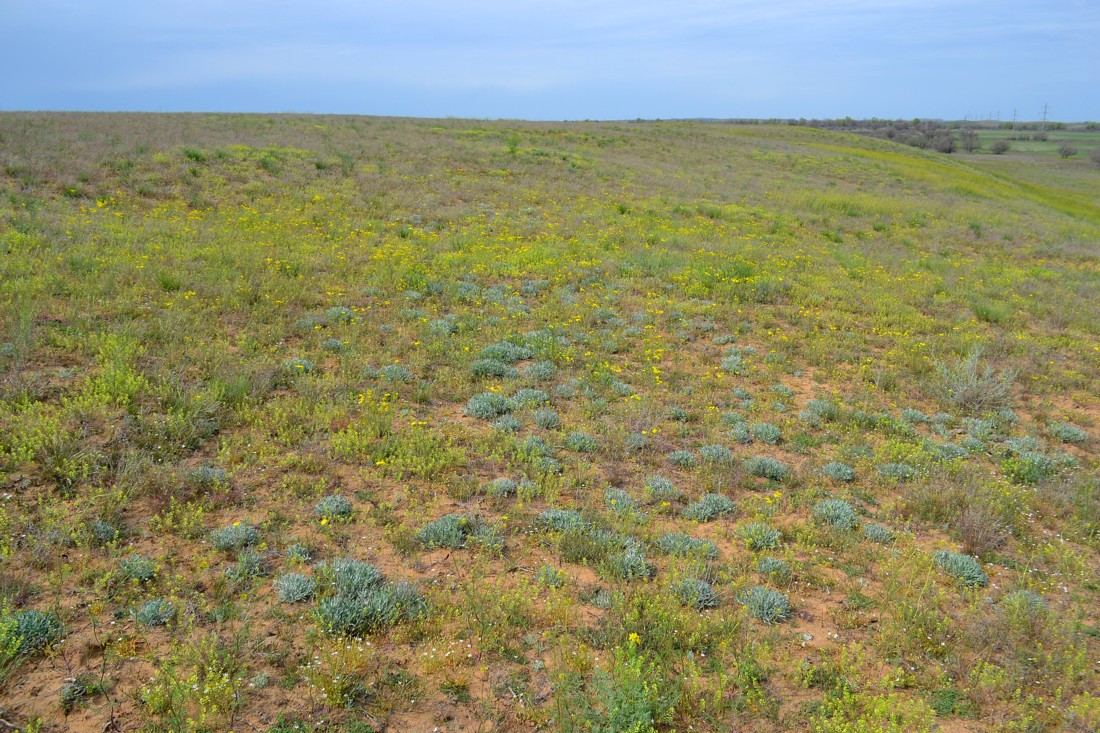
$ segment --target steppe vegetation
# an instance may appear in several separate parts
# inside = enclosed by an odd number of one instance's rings
[[[0,115],[0,717],[12,728],[48,731],[567,731],[1090,731],[1100,726],[1100,206],[1100,171],[1083,155],[951,157],[882,140],[800,127],[664,123],[527,123],[308,116],[6,114]]]

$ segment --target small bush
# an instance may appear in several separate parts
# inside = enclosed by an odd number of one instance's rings
[[[343,558],[335,558],[330,562],[318,567],[324,580],[335,590],[337,596],[358,597],[381,584],[383,580],[383,574],[376,566],[369,562]]]
[[[729,449],[721,445],[713,444],[704,446],[699,449],[699,456],[704,463],[715,466],[726,465],[732,463],[733,459],[733,454]]]
[[[467,403],[464,410],[465,414],[478,419],[492,419],[511,412],[514,408],[514,404],[506,398],[499,394],[491,392],[485,392],[473,396]]]
[[[147,582],[153,579],[156,574],[156,567],[155,563],[139,555],[133,555],[120,561],[119,570],[120,576],[125,579],[140,582]]]
[[[697,458],[693,452],[686,450],[671,451],[667,456],[668,461],[677,467],[686,468],[692,468],[696,466],[697,462]]]
[[[505,415],[498,418],[492,422],[493,429],[503,433],[518,433],[522,427],[521,421],[513,415]]]
[[[191,486],[202,489],[208,489],[223,485],[227,483],[228,479],[226,471],[222,468],[208,465],[201,465],[189,471],[186,476],[186,482]]]
[[[1001,139],[993,142],[991,146],[991,151],[997,155],[1001,155],[1007,152],[1011,149],[1011,145],[1009,141]]]
[[[779,443],[781,439],[781,429],[774,425],[769,423],[759,423],[751,425],[751,431],[754,439],[770,445],[775,445]]]
[[[1084,430],[1071,424],[1055,422],[1048,425],[1048,431],[1052,437],[1066,443],[1083,443],[1087,441],[1088,435]]]
[[[544,390],[532,388],[523,388],[516,391],[511,398],[512,402],[517,408],[524,407],[536,407],[547,404],[550,400],[549,396]]]
[[[543,585],[555,588],[563,586],[566,582],[568,577],[565,571],[549,565],[545,565],[541,567],[536,576],[536,581]]]
[[[311,360],[304,358],[292,358],[283,363],[284,369],[291,374],[307,374],[312,373],[315,369],[315,365]]]
[[[557,370],[554,364],[549,361],[537,361],[529,365],[524,371],[523,375],[526,379],[537,382],[549,382],[553,380],[557,374]]]
[[[841,411],[839,405],[833,401],[821,399],[812,399],[806,405],[805,412],[825,422],[833,422],[840,419],[841,415]]]
[[[988,577],[976,560],[971,556],[944,550],[934,552],[933,559],[944,571],[953,577],[962,585],[970,587],[985,587],[988,582]]]
[[[331,495],[323,498],[314,508],[314,512],[317,516],[330,521],[339,520],[348,520],[352,515],[353,511],[353,507],[350,501],[341,495]]]
[[[619,514],[627,514],[636,513],[638,509],[638,504],[636,500],[626,492],[621,489],[610,487],[605,492],[605,502],[608,508],[612,511]]]
[[[536,519],[536,525],[544,529],[561,532],[577,529],[587,525],[580,513],[574,510],[562,509],[547,509],[540,513]]]
[[[390,364],[382,367],[378,370],[381,377],[389,381],[396,382],[411,382],[414,378],[414,374],[407,368],[398,364]]]
[[[519,484],[515,481],[511,479],[502,477],[494,479],[481,488],[484,493],[495,498],[503,498],[514,495],[517,491]]]
[[[280,601],[286,603],[298,603],[308,600],[313,597],[316,587],[316,583],[311,577],[298,573],[287,573],[276,579],[274,586]]]
[[[786,595],[777,591],[761,586],[755,586],[738,593],[737,601],[745,606],[750,615],[768,624],[775,624],[790,617],[794,611]]]
[[[673,586],[672,593],[683,605],[692,607],[699,611],[715,608],[719,605],[719,598],[711,584],[703,580],[687,578]]]
[[[483,359],[495,359],[510,364],[523,360],[532,359],[533,353],[530,349],[508,341],[502,341],[486,347],[480,352],[479,356]]]
[[[238,522],[210,533],[210,541],[217,549],[223,551],[238,550],[252,545],[259,541],[259,534],[256,528],[243,522]]]
[[[1037,451],[1025,451],[1007,459],[1002,464],[1002,469],[1009,478],[1016,483],[1027,485],[1035,485],[1052,475],[1056,469],[1054,461],[1048,456]]]
[[[747,548],[753,551],[758,551],[766,549],[775,549],[780,545],[781,532],[764,523],[756,522],[743,526],[737,530],[738,535],[744,540]]]
[[[1012,382],[1016,375],[1009,371],[995,371],[992,367],[980,365],[981,351],[975,350],[965,359],[951,365],[936,362],[937,378],[936,389],[939,397],[946,403],[968,412],[983,414],[1010,407],[1012,400]]]
[[[694,555],[711,559],[717,557],[718,549],[713,541],[697,539],[683,532],[670,532],[659,537],[655,544],[662,552],[675,557],[682,557]]]
[[[675,486],[672,481],[662,476],[656,475],[645,478],[645,485],[649,500],[655,502],[671,502],[680,500],[683,496],[682,491]]]
[[[168,624],[175,615],[175,606],[170,602],[163,599],[154,599],[145,603],[137,610],[132,612],[132,616],[137,624],[147,627],[163,626]]]
[[[844,530],[854,529],[859,524],[859,520],[852,506],[843,500],[835,499],[827,499],[816,504],[813,509],[813,514],[816,521],[834,528]]]
[[[788,467],[782,462],[770,457],[753,457],[748,459],[744,463],[744,467],[746,472],[752,475],[766,478],[770,480],[779,481],[785,478],[788,472]]]
[[[326,351],[337,353],[344,353],[350,351],[350,347],[347,343],[335,338],[326,338],[321,344],[321,348]]]
[[[915,468],[909,465],[902,463],[887,463],[877,467],[878,473],[883,476],[899,482],[903,482],[911,480],[916,476],[917,472]]]
[[[373,588],[358,596],[339,595],[322,600],[315,610],[314,615],[323,632],[343,636],[361,636],[389,627],[401,621],[414,619],[424,612],[428,607],[416,587],[408,583],[402,582]]]
[[[533,412],[533,418],[536,425],[544,429],[553,430],[560,428],[561,424],[560,418],[557,412],[551,408],[539,408]]]
[[[581,431],[577,431],[568,434],[566,438],[566,447],[575,451],[585,453],[595,452],[599,446],[598,441],[592,436]]]
[[[628,542],[623,550],[606,557],[600,565],[602,572],[610,577],[622,580],[644,580],[650,578],[655,573],[655,568],[647,562],[640,548],[636,543]]]
[[[822,467],[822,473],[828,478],[835,481],[850,482],[855,479],[855,470],[849,465],[842,462],[831,462]]]
[[[495,378],[513,378],[519,376],[518,368],[497,359],[479,359],[472,364],[470,368],[471,372],[475,377],[484,378],[488,377]]]
[[[772,557],[763,557],[758,560],[756,570],[760,574],[782,582],[788,580],[791,575],[791,570],[789,564],[785,561],[781,559]]]
[[[309,547],[300,543],[295,543],[287,548],[285,552],[285,556],[287,560],[293,563],[307,563],[312,559],[313,553]]]
[[[476,529],[476,522],[468,515],[453,513],[444,516],[426,525],[416,534],[416,538],[426,549],[447,548],[459,548],[465,546],[467,537]]]
[[[240,554],[237,562],[226,569],[225,574],[228,579],[236,583],[240,583],[266,574],[267,570],[266,564],[260,555],[248,549]]]
[[[708,522],[736,512],[736,504],[730,498],[717,494],[709,493],[704,495],[698,500],[688,505],[683,511],[682,517],[700,522]]]
[[[862,532],[865,538],[873,542],[881,544],[888,544],[894,541],[895,536],[892,530],[881,524],[870,522],[863,524]]]

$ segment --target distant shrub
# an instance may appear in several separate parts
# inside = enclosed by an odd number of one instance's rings
[[[647,495],[651,501],[664,501],[671,502],[680,500],[683,496],[682,491],[675,486],[672,481],[662,476],[656,475],[645,478],[645,486],[647,490]]]
[[[501,341],[486,347],[480,352],[479,356],[483,359],[495,359],[511,364],[519,361],[533,358],[533,352],[528,348],[509,341]]]
[[[491,392],[484,392],[471,397],[464,408],[465,414],[480,419],[492,419],[512,411],[515,407],[511,401],[499,394]]]
[[[1027,485],[1035,485],[1054,474],[1056,467],[1054,461],[1047,455],[1037,451],[1025,450],[1002,462],[1002,469],[1009,478],[1016,483]]]
[[[238,583],[266,574],[268,568],[262,557],[257,553],[247,549],[239,554],[237,562],[226,569],[225,574],[230,581]]]
[[[411,583],[401,582],[372,588],[357,596],[339,595],[321,600],[314,612],[315,618],[324,633],[343,636],[359,636],[377,631],[393,625],[402,620],[413,620],[426,610],[427,605],[417,589]]]
[[[542,428],[550,430],[558,429],[561,425],[560,417],[554,409],[546,407],[535,410],[533,414],[533,418],[536,425]]]
[[[0,632],[4,632],[0,638],[6,646],[0,649],[0,661],[4,661],[8,655],[15,657],[30,656],[46,649],[61,639],[65,633],[60,619],[55,613],[32,610],[23,610],[11,613],[7,620],[0,617]]]
[[[586,525],[585,521],[578,511],[564,509],[547,509],[540,513],[536,519],[536,525],[544,529],[561,532],[576,529]]]
[[[329,562],[319,565],[318,570],[325,583],[333,588],[337,596],[357,597],[376,587],[383,582],[383,574],[374,564],[364,561],[346,558],[335,558]]]
[[[997,155],[1001,155],[1007,152],[1011,149],[1011,145],[1009,141],[1001,139],[993,142],[991,146],[991,151]]]
[[[619,514],[625,514],[636,513],[638,509],[638,502],[624,490],[617,488],[611,487],[605,490],[605,502],[608,508],[612,511]]]
[[[522,427],[521,421],[513,415],[503,415],[492,422],[493,429],[505,433],[518,433]]]
[[[1055,422],[1048,425],[1048,431],[1052,437],[1066,443],[1085,443],[1088,437],[1087,433],[1082,429],[1071,424]]]
[[[661,551],[671,556],[679,557],[695,555],[712,559],[718,556],[718,549],[712,540],[701,540],[682,532],[670,532],[659,537],[655,543]]]
[[[933,554],[934,561],[948,574],[954,577],[960,584],[971,587],[985,587],[988,582],[988,576],[982,569],[979,563],[971,556],[944,550],[940,550]]]
[[[553,362],[547,361],[536,361],[527,366],[523,374],[526,379],[538,382],[549,382],[553,380],[557,374],[557,370]]]
[[[849,482],[855,480],[855,473],[853,468],[848,464],[841,462],[831,462],[822,467],[822,473],[827,477],[835,481]]]
[[[718,607],[720,601],[711,584],[703,580],[692,578],[686,578],[673,586],[672,593],[683,605],[693,607],[697,612]]]
[[[312,560],[313,554],[309,547],[300,543],[295,543],[287,548],[284,555],[289,562],[296,563],[306,563]]]
[[[344,353],[350,351],[350,346],[345,342],[337,338],[326,338],[321,344],[321,348],[326,351],[337,353]]]
[[[782,559],[771,557],[763,557],[758,560],[756,568],[757,572],[765,576],[771,577],[779,581],[785,581],[789,579],[791,575],[791,570],[789,564]]]
[[[753,436],[749,427],[743,423],[735,425],[729,433],[729,436],[738,443],[745,445],[753,443]]]
[[[666,456],[669,462],[678,467],[685,468],[691,468],[695,467],[697,463],[697,459],[693,451],[683,450],[669,452]]]
[[[293,358],[284,362],[283,367],[292,374],[300,373],[305,374],[312,373],[315,369],[315,365],[311,360],[304,358]]]
[[[568,434],[565,442],[567,448],[578,452],[587,453],[596,451],[599,446],[598,442],[593,436],[581,431],[577,431]]]
[[[484,493],[495,498],[503,498],[514,495],[518,488],[518,483],[514,480],[502,477],[491,480],[481,489]]]
[[[106,545],[115,542],[121,539],[123,533],[121,528],[110,522],[98,518],[91,520],[88,524],[88,528],[92,536],[99,545]]]
[[[451,321],[446,319],[434,319],[428,323],[428,330],[431,335],[439,337],[447,337],[457,333],[458,329],[457,325]]]
[[[188,471],[186,475],[186,482],[192,486],[206,489],[224,485],[228,479],[226,471],[222,468],[208,465],[202,465]]]
[[[991,366],[980,366],[981,350],[974,350],[967,358],[950,365],[936,362],[937,380],[936,387],[939,397],[948,404],[972,413],[987,413],[1010,407],[1012,400],[1012,382],[1016,375],[1009,371],[995,371]]]
[[[771,480],[780,481],[786,477],[789,469],[784,463],[773,458],[767,457],[753,457],[748,459],[744,463],[744,467],[746,472],[752,475],[766,478]]]
[[[870,522],[864,524],[862,530],[864,537],[873,542],[881,544],[888,544],[894,541],[895,537],[893,531],[881,524]]]
[[[1032,633],[1036,631],[1047,615],[1049,608],[1041,595],[1029,590],[1017,590],[1005,595],[1000,604],[1001,611],[1010,627],[1025,633]]]
[[[613,578],[624,580],[644,580],[653,576],[656,568],[648,563],[639,544],[630,537],[621,551],[610,555],[600,564],[600,568],[603,573]]]
[[[394,382],[411,382],[414,378],[414,374],[407,367],[397,364],[390,364],[379,368],[378,373],[386,380]]]
[[[911,480],[916,476],[917,472],[915,468],[909,465],[901,463],[887,463],[877,467],[877,470],[880,475],[902,482]]]
[[[316,589],[316,583],[312,578],[300,573],[287,573],[276,579],[274,585],[279,601],[286,603],[297,603],[306,601],[313,597]]]
[[[704,463],[714,466],[726,465],[732,463],[733,459],[733,455],[731,451],[723,445],[712,444],[703,446],[699,450],[699,456]]]
[[[518,407],[536,407],[550,402],[550,397],[544,390],[532,388],[521,388],[515,392],[511,399],[513,403]]]
[[[717,494],[709,493],[703,495],[700,499],[690,504],[684,509],[682,514],[684,518],[700,522],[708,522],[736,512],[736,504],[730,498]]]
[[[175,606],[170,602],[163,599],[154,599],[148,601],[137,610],[132,612],[132,616],[137,624],[147,627],[163,626],[168,624],[175,615]]]
[[[813,516],[818,522],[837,529],[846,530],[854,529],[859,523],[858,517],[850,504],[842,500],[836,499],[828,499],[817,503],[813,508]]]
[[[832,422],[838,420],[841,416],[841,411],[839,405],[831,400],[819,399],[812,399],[806,405],[805,412],[825,422]]]
[[[781,532],[762,522],[756,522],[742,526],[736,532],[745,542],[747,548],[753,551],[758,551],[766,549],[775,549],[780,545]]]
[[[121,577],[125,579],[140,582],[147,582],[153,579],[156,574],[156,566],[154,562],[139,555],[133,555],[122,560],[119,565],[119,572]]]
[[[691,420],[691,415],[687,410],[679,407],[671,407],[668,412],[669,418],[674,421],[683,422],[687,422]]]
[[[757,423],[752,425],[751,430],[754,439],[770,445],[774,445],[779,443],[781,439],[781,429],[774,425],[769,423]]]
[[[446,548],[459,548],[465,546],[467,538],[477,526],[477,522],[469,515],[453,513],[444,516],[424,526],[416,535],[416,539],[427,549]]]
[[[789,398],[794,395],[794,391],[785,385],[781,384],[777,384],[772,387],[772,392],[782,398]]]
[[[541,567],[536,576],[536,581],[543,585],[555,588],[563,586],[566,582],[568,578],[566,572],[562,570],[549,565],[545,565]]]
[[[921,411],[913,408],[904,408],[901,413],[901,418],[907,422],[914,424],[931,423],[931,418]]]
[[[353,507],[350,501],[341,495],[332,495],[324,497],[314,508],[314,514],[323,519],[332,520],[345,520],[351,517],[353,512]]]
[[[755,586],[740,592],[737,596],[737,601],[747,608],[749,614],[767,624],[774,624],[791,617],[793,610],[786,595],[777,591],[761,586]]]
[[[508,378],[513,378],[518,376],[519,372],[517,368],[497,359],[480,359],[472,363],[470,369],[472,374],[477,377]]]
[[[238,550],[255,544],[259,539],[259,534],[256,528],[243,522],[237,522],[221,529],[211,532],[210,539],[213,545],[219,550]]]

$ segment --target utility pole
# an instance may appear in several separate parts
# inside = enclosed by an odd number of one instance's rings
[[[1017,111],[1015,107],[1013,110],[1012,129],[1014,130],[1016,129]]]
[[[1045,102],[1043,109],[1041,132],[1045,132],[1045,126],[1047,118],[1047,112],[1048,106]]]

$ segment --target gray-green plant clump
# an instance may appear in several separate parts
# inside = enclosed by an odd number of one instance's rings
[[[14,645],[14,656],[20,657],[33,655],[50,647],[63,637],[64,631],[60,618],[54,613],[35,610],[22,610],[11,613],[9,618],[5,619],[0,618],[0,632],[5,643]],[[3,660],[5,653],[12,653],[9,648],[0,649],[0,660]]]
[[[141,582],[147,582],[153,579],[156,574],[156,564],[152,561],[140,555],[133,555],[126,558],[119,562],[119,575],[126,580]]]
[[[891,529],[881,524],[872,522],[866,522],[862,528],[863,536],[870,541],[880,544],[888,544],[894,541],[895,535]]]
[[[668,453],[667,458],[671,464],[681,468],[691,468],[695,467],[698,461],[697,457],[692,451],[684,450],[678,450]]]
[[[222,551],[237,550],[253,545],[259,541],[259,533],[257,529],[249,524],[242,522],[237,522],[233,524],[211,532],[210,539],[215,548]]]
[[[510,412],[514,409],[514,403],[500,394],[492,392],[485,392],[472,396],[467,403],[464,410],[466,414],[472,417],[485,420],[493,419]]]
[[[315,515],[323,519],[331,521],[348,520],[352,515],[353,511],[353,507],[350,501],[342,495],[330,495],[325,497],[315,506],[314,511]]]
[[[782,593],[763,586],[755,586],[744,590],[737,594],[737,601],[744,606],[750,615],[767,624],[776,624],[790,617],[793,613],[792,607],[786,595]]]
[[[743,540],[747,548],[753,551],[757,551],[777,548],[780,543],[781,535],[780,531],[763,522],[755,522],[742,526],[736,532]]]
[[[652,502],[672,502],[680,500],[683,496],[683,492],[675,486],[673,482],[667,478],[659,475],[655,475],[645,478],[645,484],[648,500]]]
[[[174,604],[167,600],[158,598],[147,601],[139,608],[132,612],[133,619],[139,626],[150,627],[165,626],[174,618],[176,611]]]
[[[816,504],[813,508],[813,513],[815,520],[822,524],[841,530],[850,530],[859,525],[859,519],[854,509],[848,502],[838,499],[826,499]]]
[[[988,582],[988,576],[977,561],[972,556],[945,550],[941,550],[934,553],[933,558],[936,564],[940,566],[947,574],[952,576],[962,585],[970,587],[985,587]]]
[[[706,539],[699,539],[683,532],[670,532],[660,536],[655,543],[658,548],[666,554],[675,557],[697,556],[712,559],[718,556],[718,548],[713,541]]]
[[[848,482],[855,480],[855,470],[849,465],[840,461],[835,461],[827,464],[822,467],[822,473],[828,478],[835,481]]]
[[[306,601],[312,598],[316,589],[316,582],[309,576],[299,573],[288,573],[278,577],[275,582],[275,590],[280,601],[286,603],[298,603]]]
[[[718,607],[720,600],[712,585],[706,581],[694,578],[686,578],[672,587],[673,594],[684,606],[689,606],[701,611]]]
[[[751,457],[744,462],[744,468],[746,472],[752,475],[761,477],[776,481],[781,481],[787,476],[789,469],[786,464],[776,459],[769,457]]]
[[[682,514],[685,518],[700,522],[709,522],[724,516],[730,515],[736,511],[736,505],[734,501],[723,495],[711,493],[706,493],[699,499],[685,507]]]

